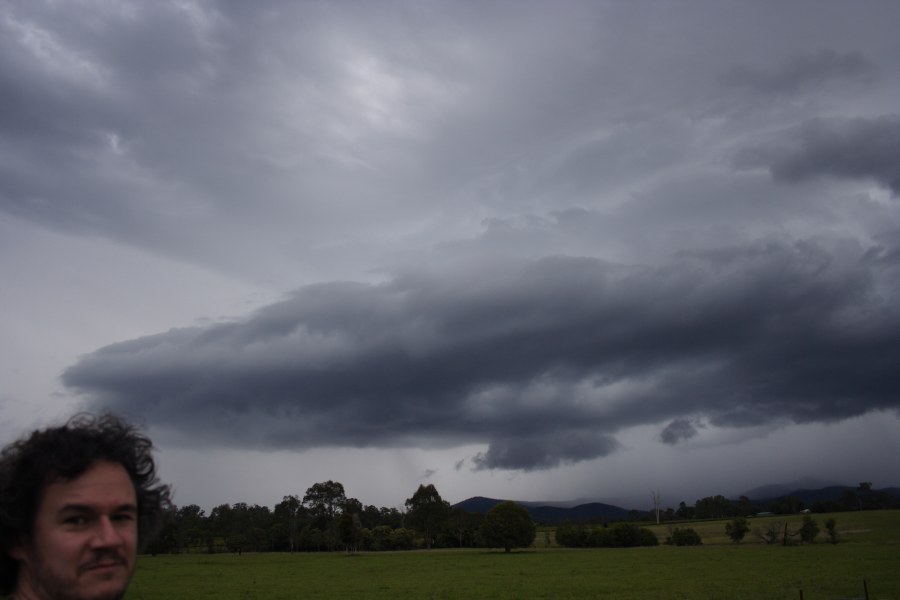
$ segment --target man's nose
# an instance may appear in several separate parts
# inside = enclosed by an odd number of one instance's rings
[[[122,543],[122,537],[111,519],[105,516],[101,516],[98,520],[92,540],[94,547],[108,547],[117,546]]]

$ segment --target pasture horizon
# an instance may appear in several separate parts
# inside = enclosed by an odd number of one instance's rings
[[[861,596],[865,579],[873,598],[900,600],[900,575],[895,562],[900,543],[900,511],[837,513],[840,542],[834,546],[821,540],[806,546],[771,546],[753,542],[732,545],[724,534],[724,520],[698,522],[690,525],[705,533],[704,546],[685,548],[666,546],[620,549],[568,549],[538,547],[508,553],[481,549],[468,549],[365,553],[350,556],[340,552],[146,556],[140,557],[134,581],[125,600],[167,600],[174,597],[225,600],[285,600],[304,597],[333,598],[461,600],[475,598],[517,599],[526,598],[606,598],[671,600],[691,598],[726,598],[730,600],[797,599],[802,589],[805,600]],[[768,518],[753,521],[760,525],[772,520]]]

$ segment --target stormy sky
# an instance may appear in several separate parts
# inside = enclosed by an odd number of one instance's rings
[[[157,442],[163,478],[175,483],[177,504],[273,503],[330,478],[366,504],[398,506],[426,481],[453,502],[475,495],[531,500],[606,499],[645,509],[658,489],[665,505],[807,477],[830,483],[898,485],[895,462],[900,450],[900,255],[900,5],[894,2],[562,1],[415,2],[1,1],[0,7],[0,442],[82,410],[113,410],[143,425]]]

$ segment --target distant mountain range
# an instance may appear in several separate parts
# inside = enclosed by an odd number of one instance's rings
[[[777,489],[772,490],[764,489],[764,495],[752,497],[748,496],[753,503],[762,504],[776,500],[783,497],[794,497],[808,506],[816,502],[839,501],[847,489],[855,493],[858,488],[854,486],[833,485],[815,489],[795,489],[782,492]],[[890,488],[872,489],[873,493],[884,493],[893,497],[900,497],[900,488],[896,487],[888,487]]]
[[[530,512],[536,522],[554,524],[566,521],[581,522],[602,520],[607,521],[624,520],[629,518],[630,511],[621,507],[599,502],[539,502],[515,501]],[[838,501],[847,489],[856,492],[857,486],[846,486],[834,484],[816,488],[801,487],[805,484],[829,484],[820,480],[803,479],[789,484],[773,484],[755,488],[741,495],[750,499],[754,504],[763,505],[771,503],[779,498],[793,496],[808,506],[819,501]],[[472,513],[487,513],[493,506],[505,500],[477,496],[454,504],[452,508],[460,508]],[[873,490],[873,492],[882,492],[900,499],[900,487],[890,487]],[[642,515],[646,515],[649,511],[639,511]]]
[[[797,490],[811,490],[820,489],[828,487],[844,487],[838,482],[805,477],[788,483],[772,484],[756,487],[739,495],[752,499],[763,499],[776,498],[788,495]]]
[[[616,506],[597,502],[592,502],[568,507],[544,505],[532,502],[516,502],[526,508],[536,522],[551,524],[560,523],[567,520],[576,521],[606,520],[608,521],[623,520],[629,518],[629,511]],[[485,513],[504,500],[482,497],[473,497],[453,505],[453,508],[460,508],[472,513]]]

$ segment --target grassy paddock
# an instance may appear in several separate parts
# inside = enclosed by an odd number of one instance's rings
[[[828,537],[825,528],[825,521],[829,518],[836,519],[839,543],[862,544],[887,544],[900,545],[900,509],[891,511],[875,511],[847,512],[810,515],[818,524],[821,531],[816,539],[819,544],[825,543]],[[703,540],[704,545],[728,545],[732,544],[725,531],[725,525],[731,519],[671,523],[671,527],[692,528],[698,532]],[[790,532],[798,530],[803,520],[803,515],[780,515],[767,517],[753,517],[748,519],[751,530],[740,544],[761,544],[765,543],[753,532],[763,529],[773,523],[788,524]],[[644,525],[655,532],[661,543],[667,538],[670,525],[665,523],[660,525]]]
[[[252,599],[271,600],[304,598],[443,599],[597,598],[712,599],[797,599],[802,589],[806,600],[863,597],[862,579],[868,580],[871,599],[900,599],[900,510],[874,513],[843,513],[835,515],[843,542],[833,546],[822,541],[810,546],[786,547],[747,543],[736,546],[725,541],[724,521],[680,524],[713,534],[722,528],[722,542],[691,548],[580,549],[536,548],[509,554],[479,550],[346,554],[309,554],[179,555],[141,558],[127,600],[158,600],[176,598],[236,600]],[[816,516],[821,526],[825,517]]]

